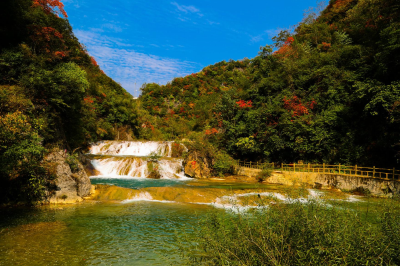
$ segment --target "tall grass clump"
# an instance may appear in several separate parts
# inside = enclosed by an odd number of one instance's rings
[[[294,201],[290,204],[279,204],[250,213],[243,213],[235,214],[216,210],[200,221],[191,246],[184,250],[188,264],[195,265],[400,265],[400,213],[399,202],[395,200],[388,200],[373,211],[366,212],[360,209],[348,208],[339,203],[326,204],[311,200],[306,203]]]

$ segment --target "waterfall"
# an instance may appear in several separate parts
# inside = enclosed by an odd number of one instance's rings
[[[146,142],[138,141],[104,141],[92,146],[90,150],[90,154],[103,155],[117,155],[122,156],[126,155],[133,156],[149,156],[152,154],[156,154],[160,156],[171,157],[172,149],[172,142],[162,142],[150,141]]]
[[[138,141],[104,141],[92,145],[90,149],[90,153],[92,157],[92,165],[98,175],[91,177],[118,178],[135,178],[140,179],[149,178],[172,179],[186,179],[183,168],[183,160],[178,156],[182,156],[182,151],[188,150],[183,145],[172,142],[162,142],[150,141],[146,142]],[[151,158],[152,155],[157,155],[159,158]]]

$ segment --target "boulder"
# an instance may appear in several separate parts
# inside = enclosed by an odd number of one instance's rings
[[[184,170],[185,174],[193,178],[205,179],[211,177],[211,170],[209,164],[205,159],[200,157],[195,153],[191,153],[184,162]]]
[[[66,161],[67,157],[67,153],[61,150],[57,150],[52,152],[46,156],[44,160],[46,164],[52,166],[52,172],[55,177],[53,189],[48,191],[48,201],[51,203],[74,203],[79,202],[83,200],[82,198],[88,196],[90,193],[91,187],[91,183],[89,178],[86,173],[84,168],[80,162],[78,164],[78,169],[73,173],[69,165]]]

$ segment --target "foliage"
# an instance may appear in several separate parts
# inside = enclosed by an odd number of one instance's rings
[[[372,210],[353,209],[338,202],[333,202],[331,208],[318,201],[309,200],[306,205],[296,200],[288,204],[278,204],[255,212],[250,215],[245,213],[235,214],[217,211],[213,212],[206,218],[201,220],[198,225],[198,229],[191,246],[183,248],[188,259],[188,264],[199,265],[321,265],[398,265],[400,261],[400,256],[397,251],[400,238],[399,233],[400,213],[399,202],[392,199]],[[261,199],[260,206],[265,206]]]
[[[149,158],[149,160],[153,162],[157,162],[162,156],[161,156],[155,152],[151,152],[153,153],[150,153]]]
[[[78,155],[74,153],[75,154],[68,154],[66,160],[66,162],[70,167],[72,173],[75,173],[79,171],[79,162]]]
[[[156,179],[160,179],[161,177],[161,175],[159,171],[159,164],[155,161],[152,160],[152,161],[147,162],[147,166],[149,171],[147,178]]]
[[[266,168],[262,169],[260,173],[256,176],[256,179],[259,181],[257,182],[262,182],[266,180],[267,178],[272,176],[273,171],[274,170],[269,168]]]
[[[213,170],[215,174],[221,176],[224,174],[234,174],[234,170],[235,162],[228,154],[222,151],[218,151],[220,152],[217,152],[213,166]]]
[[[225,151],[217,149],[202,133],[194,133],[188,136],[189,139],[186,141],[184,143],[188,150],[187,158],[190,158],[196,161],[202,161],[203,165],[208,166],[212,171],[214,175],[220,176],[224,174],[233,174],[234,170],[235,162]]]
[[[202,133],[212,145],[224,150],[235,159],[262,160],[286,163],[301,160],[312,163],[373,165],[387,168],[396,167],[395,155],[399,153],[400,125],[399,83],[400,63],[399,57],[400,7],[397,0],[331,0],[325,11],[313,10],[291,31],[283,31],[274,38],[275,45],[262,47],[256,58],[237,61],[222,62],[206,67],[201,71],[181,78],[176,78],[166,85],[148,84],[142,87],[141,110],[145,115],[141,118],[142,128],[146,128],[149,139],[154,138],[171,139],[184,138],[193,132]]]
[[[60,0],[7,0],[1,2],[0,31],[2,35],[0,42],[0,139],[1,189],[6,191],[0,201],[36,201],[42,199],[51,179],[49,173],[41,164],[45,151],[45,147],[51,147],[56,144],[63,149],[72,150],[79,147],[84,147],[92,142],[104,139],[133,139],[137,133],[136,105],[132,97],[118,84],[104,74],[95,61],[82,46],[74,35],[67,19],[67,15]],[[75,172],[76,162],[70,158],[71,168]],[[26,197],[22,197],[22,191],[25,191]]]

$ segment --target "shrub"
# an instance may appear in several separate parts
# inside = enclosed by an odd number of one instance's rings
[[[178,142],[174,142],[176,143],[172,143],[171,150],[171,157],[176,158],[182,157],[184,152],[185,152],[185,147],[181,144]]]
[[[290,204],[281,203],[255,212],[250,215],[229,213],[216,210],[200,221],[198,225],[198,230],[194,237],[192,246],[183,247],[187,256],[189,264],[200,265],[400,265],[400,254],[398,250],[400,242],[400,204],[394,200],[390,200],[379,206],[375,206],[375,211],[368,214],[365,210],[344,208],[342,203],[335,202],[329,207],[322,203],[315,201],[309,201],[305,204],[295,201]]]
[[[188,153],[185,159],[192,158],[198,161],[202,161],[204,165],[206,165],[212,168],[213,174],[218,175],[229,174],[233,174],[235,162],[224,150],[220,150],[211,143],[200,133],[194,133],[189,136],[189,141],[183,142],[188,149]]]
[[[151,152],[148,157],[149,157],[149,161],[153,162],[157,162],[162,156],[159,155],[155,152]]]
[[[268,177],[272,176],[273,170],[274,169],[266,168],[262,170],[256,177],[256,178],[258,182],[262,182],[265,181]]]
[[[222,151],[221,151],[216,154],[213,166],[213,170],[215,174],[220,176],[226,173],[227,174],[232,174],[234,173],[234,169],[235,163],[233,159],[226,153]]]
[[[152,161],[149,161],[147,164],[148,169],[149,173],[147,177],[148,178],[155,179],[159,179],[161,178],[161,174],[159,172],[159,165],[156,163]]]
[[[79,162],[77,154],[70,154],[72,155],[67,155],[66,162],[70,167],[72,173],[75,173],[79,171]]]

